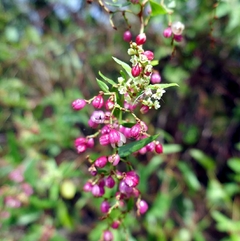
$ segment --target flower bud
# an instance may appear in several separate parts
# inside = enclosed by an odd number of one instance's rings
[[[137,139],[140,135],[141,131],[141,127],[140,124],[135,124],[135,125],[131,127],[130,132],[130,136],[133,138]]]
[[[118,229],[119,225],[121,224],[119,220],[115,220],[115,222],[114,220],[111,226],[113,229]]]
[[[73,101],[72,104],[72,108],[75,110],[80,110],[84,108],[86,104],[86,101],[82,99],[77,99]]]
[[[86,192],[91,192],[92,190],[93,185],[92,184],[91,182],[86,182],[84,186],[83,185],[83,190]]]
[[[115,181],[112,176],[109,176],[105,179],[105,183],[106,187],[111,188],[113,188],[115,185]]]
[[[148,203],[147,205],[146,201],[142,200],[138,203],[137,202],[137,207],[139,211],[140,214],[143,214],[147,212],[148,208]]]
[[[97,97],[96,95],[92,102],[93,107],[97,109],[98,109],[102,108],[104,104],[104,100],[102,96],[103,95],[98,95]]]
[[[149,110],[149,107],[145,105],[142,105],[140,109],[140,111],[142,114],[146,114]]]
[[[108,99],[105,104],[105,106],[106,110],[110,111],[111,110],[114,108],[114,102]]]
[[[133,77],[136,77],[140,75],[142,69],[141,68],[138,63],[137,65],[133,66],[131,72]]]
[[[101,156],[103,157],[98,157],[100,158],[96,159],[95,163],[94,163],[96,167],[101,168],[103,168],[107,163],[107,157],[105,156]]]
[[[128,30],[129,31],[125,31],[123,35],[123,40],[127,42],[130,42],[132,39],[132,35],[130,31]]]
[[[94,186],[93,184],[92,191],[93,196],[98,197],[99,197],[103,196],[105,192],[103,187],[98,186],[100,185],[95,184]]]
[[[146,34],[144,33],[139,34],[136,38],[136,44],[139,45],[143,45],[146,41]]]
[[[150,61],[154,59],[154,53],[151,51],[146,51],[142,54],[146,56],[149,61],[150,59]]]
[[[110,144],[109,135],[110,134],[104,134],[102,135],[101,135],[99,139],[100,145],[105,146],[109,144]]]
[[[125,177],[124,180],[126,184],[130,187],[135,187],[137,186],[139,182],[139,178],[138,174],[134,171],[131,171],[127,172]]]
[[[113,241],[114,239],[112,232],[108,230],[105,230],[103,234],[103,237],[104,241]]]
[[[182,35],[174,35],[174,40],[177,42],[181,42],[183,38]]]
[[[109,209],[110,209],[110,205],[108,201],[107,202],[106,200],[102,202],[100,208],[102,213],[108,213]]]
[[[163,33],[163,36],[166,38],[170,38],[172,35],[172,31],[171,27],[169,27],[165,29]]]
[[[152,84],[156,84],[161,82],[161,76],[157,73],[153,73],[151,77],[151,82]]]
[[[158,143],[159,144],[156,144],[155,148],[155,152],[159,154],[163,153],[163,149],[162,144]]]

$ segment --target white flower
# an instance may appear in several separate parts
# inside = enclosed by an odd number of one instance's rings
[[[118,147],[122,146],[125,142],[126,144],[126,138],[124,134],[120,132],[119,131],[120,139],[117,144]],[[116,146],[114,143],[110,145],[113,147],[114,149]]]
[[[154,107],[155,109],[159,109],[160,107],[159,101],[156,100],[154,103]]]
[[[120,86],[119,88],[119,92],[120,94],[124,94],[127,93],[127,89],[126,86]]]
[[[149,88],[147,88],[144,93],[145,93],[146,96],[151,96],[152,94],[152,90]]]
[[[156,93],[152,95],[152,98],[159,100],[160,100],[162,96],[166,91],[164,89],[160,88],[158,89],[157,89]]]
[[[121,84],[126,80],[122,77],[118,77],[118,81],[120,85]]]
[[[173,33],[173,34],[177,35],[181,35],[185,27],[183,23],[182,25],[182,23],[178,21],[179,22],[176,22],[172,23],[171,28],[171,29]]]

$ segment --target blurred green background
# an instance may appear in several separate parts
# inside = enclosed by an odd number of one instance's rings
[[[122,41],[122,33],[129,28],[119,12],[112,17],[118,31],[113,30],[109,22],[109,16],[104,13],[97,3],[88,4],[83,0],[1,0],[0,5],[0,174],[0,241],[62,241],[99,240],[102,230],[106,228],[106,222],[97,220],[100,215],[99,205],[101,201],[93,199],[91,195],[82,192],[82,186],[89,177],[84,155],[77,155],[73,147],[74,138],[92,133],[86,123],[93,109],[87,108],[77,113],[71,110],[71,102],[77,98],[89,98],[98,93],[99,89],[95,81],[99,70],[107,76],[113,79],[118,77],[118,68],[112,59],[113,56],[128,62],[128,44]],[[240,235],[240,27],[239,22],[240,2],[236,0],[222,1],[203,1],[199,0],[169,1],[164,2],[176,8],[171,19],[182,21],[185,25],[184,40],[176,46],[175,56],[171,59],[172,47],[169,40],[163,38],[162,33],[168,24],[166,15],[162,15],[152,18],[146,31],[148,39],[144,47],[154,52],[159,64],[156,69],[161,73],[163,83],[176,82],[181,87],[169,89],[163,98],[160,111],[152,111],[142,118],[149,126],[150,133],[161,133],[161,140],[164,144],[164,154],[155,156],[150,153],[139,158],[135,164],[141,177],[140,188],[149,205],[148,214],[137,218],[134,213],[126,218],[123,230],[114,231],[115,240],[146,241],[173,241],[240,241]],[[139,21],[131,15],[126,15],[132,27],[131,31],[135,37],[139,31]],[[94,151],[102,150],[97,144]],[[214,3],[218,3],[217,8],[212,7]]]

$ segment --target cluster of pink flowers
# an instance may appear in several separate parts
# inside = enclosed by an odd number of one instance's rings
[[[15,184],[14,186],[6,185],[8,184],[4,185],[0,188],[0,193],[1,197],[4,197],[4,204],[3,208],[0,213],[0,217],[3,219],[8,218],[10,214],[9,213],[10,209],[13,209],[21,207],[23,205],[27,205],[28,203],[28,199],[33,193],[33,189],[31,185],[24,180],[23,172],[24,172],[23,168],[20,166],[9,173],[8,177],[10,181],[14,182]]]
[[[89,127],[97,130],[94,134],[84,137],[78,137],[75,141],[75,147],[78,153],[83,153],[90,149],[92,149],[97,141],[102,147],[109,146],[112,153],[105,155],[101,155],[97,158],[93,160],[88,154],[86,157],[89,163],[89,171],[91,178],[84,184],[83,191],[92,193],[93,197],[103,198],[100,209],[103,215],[103,219],[111,219],[111,224],[103,233],[103,240],[113,240],[113,235],[110,228],[117,229],[128,211],[128,203],[130,199],[134,199],[136,209],[138,214],[144,214],[148,209],[148,205],[146,201],[142,199],[140,190],[138,188],[140,178],[131,163],[127,160],[126,155],[122,157],[119,153],[119,148],[129,143],[139,141],[149,137],[147,124],[135,115],[133,112],[139,104],[141,113],[145,114],[153,107],[158,108],[158,103],[164,91],[158,83],[162,80],[157,72],[153,73],[151,62],[154,58],[153,52],[143,50],[142,46],[146,41],[146,34],[139,34],[136,38],[136,42],[130,41],[131,35],[125,32],[124,39],[130,42],[130,48],[128,52],[131,57],[131,74],[127,80],[122,77],[118,78],[117,89],[118,93],[100,91],[99,94],[88,100],[80,99],[72,101],[72,108],[77,111],[83,109],[87,104],[92,106],[94,110],[91,115],[88,122]],[[140,148],[132,154],[137,155],[142,155],[148,152],[163,153],[162,145],[157,141],[153,140]],[[123,113],[128,113],[135,122],[129,122],[129,119],[122,120],[115,114],[116,110]],[[118,218],[112,219],[111,214],[117,208],[121,213]],[[119,94],[124,96],[123,107],[118,103],[117,96]],[[136,98],[139,93],[143,96],[136,102]],[[109,153],[107,147],[104,153]],[[154,98],[155,104],[150,100]]]

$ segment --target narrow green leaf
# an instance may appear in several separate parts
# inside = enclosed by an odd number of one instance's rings
[[[157,139],[159,135],[160,134],[158,134],[138,141],[133,142],[123,146],[119,147],[118,152],[120,156],[121,157],[125,157],[139,150],[143,147],[147,145],[149,143]]]
[[[130,128],[136,124],[137,123],[124,122],[126,123],[121,123],[122,126]]]
[[[108,92],[109,91],[109,87],[102,81],[96,78],[98,84],[102,91],[103,90],[104,92]]]
[[[155,66],[159,64],[159,60],[152,60],[151,63],[152,66]]]
[[[178,87],[179,85],[175,83],[171,83],[167,84],[159,84],[149,85],[148,88],[153,89],[161,88],[164,89],[171,87],[176,86]]]
[[[117,87],[117,84],[115,82],[104,75],[99,71],[99,75],[106,81],[111,85],[115,87]]]
[[[117,58],[113,57],[112,57],[116,63],[117,63],[123,67],[130,77],[132,77],[131,71],[131,67],[129,65],[122,61]]]
[[[197,149],[191,149],[190,151],[190,155],[201,165],[206,169],[209,170],[213,170],[215,168],[215,164],[214,160],[205,154],[201,151]]]
[[[168,9],[164,6],[160,4],[157,2],[150,0],[149,3],[150,1],[151,11],[151,16],[163,15],[165,14],[172,13],[173,11],[169,9]]]

